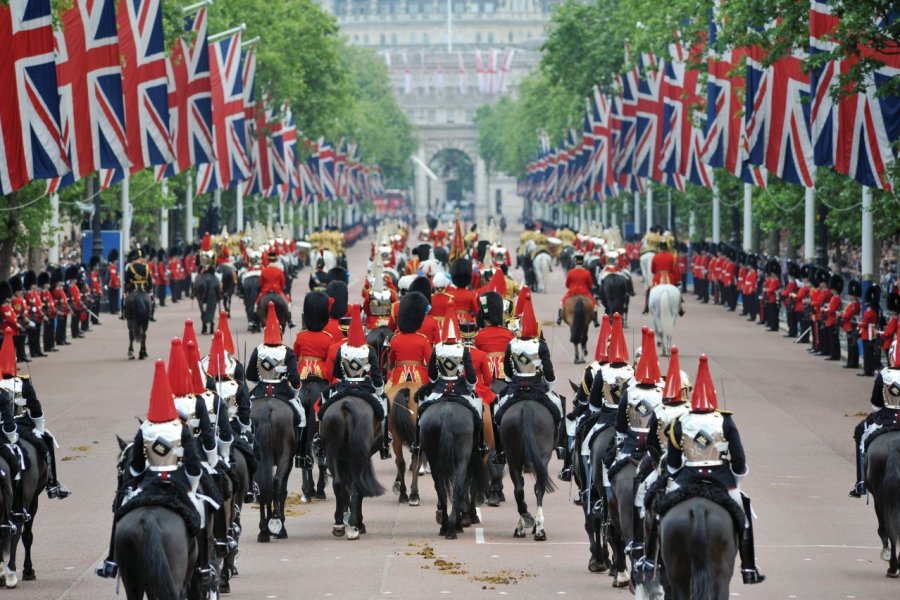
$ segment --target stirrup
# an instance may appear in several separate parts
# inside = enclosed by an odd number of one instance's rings
[[[209,587],[212,581],[212,575],[213,569],[208,565],[205,567],[197,567],[198,578],[199,584],[204,587]]]
[[[866,487],[864,482],[857,482],[848,495],[848,496],[854,498],[860,498],[867,493]]]
[[[219,558],[223,558],[228,555],[229,549],[229,545],[227,541],[217,540],[215,542],[215,553]]]
[[[313,458],[308,455],[304,454],[305,455],[296,455],[294,458],[294,464],[295,468],[302,469],[309,469],[314,466],[314,462]]]
[[[492,458],[492,463],[498,465],[505,465],[506,463],[505,451],[499,451],[495,449],[495,452]]]
[[[652,575],[655,569],[655,565],[653,561],[646,556],[642,556],[634,565],[634,569],[638,572],[643,573],[647,575]]]
[[[49,499],[64,499],[68,497],[71,493],[66,487],[58,482],[53,485],[48,485],[46,489],[47,494]]]
[[[490,451],[488,447],[483,443],[479,444],[476,450],[479,455],[479,456],[483,457],[488,455]]]
[[[0,535],[4,536],[12,536],[16,535],[18,531],[18,527],[11,520],[3,524],[0,524]]]
[[[567,482],[571,481],[572,477],[572,471],[571,467],[566,467],[559,472],[558,477],[561,481]]]
[[[758,569],[754,567],[755,568],[749,569],[741,569],[742,578],[745,585],[750,585],[757,584],[762,582],[766,579],[765,575],[761,574]]]
[[[105,578],[116,578],[118,573],[118,567],[117,563],[113,561],[105,560],[103,564],[95,569],[95,573],[100,577]]]

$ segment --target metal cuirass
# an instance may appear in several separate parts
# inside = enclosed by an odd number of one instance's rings
[[[181,444],[182,424],[179,419],[164,423],[152,423],[146,420],[141,426],[144,443],[143,450],[151,471],[158,472],[173,471],[178,468],[178,462],[182,458],[184,450]]]
[[[237,363],[235,359],[230,355],[226,351],[224,365],[225,376],[233,379]],[[205,376],[209,376],[208,368],[210,357],[206,354],[200,361],[202,372]]]
[[[671,424],[680,417],[688,413],[691,407],[686,403],[675,406],[666,405],[661,403],[656,407],[655,412],[657,419],[657,429],[656,434],[662,449],[667,448],[667,442],[666,431],[670,424]]]
[[[257,347],[257,365],[259,376],[259,381],[263,383],[278,383],[285,378],[287,374],[286,357],[287,347],[283,345],[275,346],[268,346],[263,344]]]
[[[885,407],[896,410],[900,409],[900,370],[896,369],[884,368],[881,372],[883,382],[882,393]]]
[[[216,385],[217,392],[219,396],[228,406],[229,418],[235,418],[237,411],[237,396],[239,389],[239,384],[235,381],[230,379],[217,382]]]
[[[345,381],[362,381],[367,378],[371,368],[369,361],[369,346],[359,347],[349,346],[345,344],[340,347],[340,359]]]
[[[685,464],[689,467],[710,467],[724,464],[728,448],[728,444],[723,432],[724,417],[717,412],[699,414],[689,413],[681,417],[682,435],[681,443]]]
[[[391,293],[388,289],[383,291],[373,291],[370,293],[369,306],[369,312],[371,316],[380,317],[388,317],[390,314],[392,304],[391,299]]]
[[[195,396],[189,395],[187,396],[176,396],[174,400],[177,411],[180,419],[191,428],[196,435],[200,423],[199,416],[196,411],[197,402]]]
[[[216,395],[211,391],[207,391],[200,395],[200,398],[203,402],[209,415],[212,422],[215,423],[216,411]]]
[[[662,402],[661,394],[662,390],[657,386],[649,388],[634,386],[630,386],[628,390],[626,411],[629,428],[634,431],[640,433],[649,433],[650,421],[656,409]]]
[[[621,395],[629,381],[633,379],[634,374],[634,370],[632,366],[627,364],[621,367],[615,367],[608,364],[601,366],[600,371],[602,382],[603,404],[609,408],[617,408],[621,399]]]
[[[441,378],[446,380],[455,381],[464,375],[464,367],[463,363],[464,347],[458,344],[446,344],[442,343],[435,346],[434,350],[437,368]]]
[[[512,375],[525,378],[542,375],[542,367],[541,360],[539,356],[539,340],[535,339],[524,340],[518,339],[513,339],[510,343],[510,354],[513,371]]]
[[[13,410],[15,416],[20,416],[25,410],[26,401],[23,395],[23,380],[19,377],[12,377],[12,378],[0,380],[0,389],[6,390],[10,395],[14,403]]]

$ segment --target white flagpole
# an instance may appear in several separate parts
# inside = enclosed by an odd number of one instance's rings
[[[193,243],[193,180],[192,173],[189,171],[186,178],[186,184],[184,218],[184,235],[185,243],[189,244]]]
[[[59,263],[59,197],[57,193],[53,193],[50,198],[51,206],[50,230],[49,234],[50,242],[48,250],[48,258],[50,263],[55,265]]]
[[[243,187],[243,182],[239,182],[236,188],[236,230],[239,232],[244,230],[244,206]]]
[[[748,253],[751,249],[752,235],[752,185],[745,182],[743,192],[743,242],[742,246],[744,251]]]
[[[712,188],[713,203],[712,210],[712,242],[717,244],[721,242],[720,235],[720,203],[719,190],[715,181],[712,181]]]
[[[804,220],[804,258],[806,262],[811,262],[815,257],[815,235],[814,231],[815,223],[815,187],[807,187],[805,191]]]
[[[862,236],[861,243],[861,274],[863,280],[874,280],[875,269],[874,262],[873,223],[873,202],[872,189],[867,186],[862,186],[862,213],[861,232]]]
[[[131,213],[129,183],[129,177],[126,173],[121,185],[121,201],[122,223],[123,247],[123,252],[130,250],[131,237],[130,233],[131,229]]]
[[[168,251],[169,243],[169,209],[164,207],[160,208],[160,236],[159,236],[161,248]],[[168,186],[168,182],[164,179],[161,183],[161,189],[163,197],[167,200],[169,191]]]

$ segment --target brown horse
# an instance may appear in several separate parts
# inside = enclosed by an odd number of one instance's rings
[[[570,328],[570,342],[574,345],[575,353],[575,364],[585,364],[588,353],[587,344],[589,325],[593,321],[596,310],[594,306],[592,298],[584,295],[578,295],[567,298],[563,306],[562,313],[563,320]]]
[[[404,382],[390,388],[388,395],[389,406],[388,423],[389,431],[392,437],[392,448],[394,452],[397,473],[393,488],[394,493],[399,495],[398,502],[407,503],[411,506],[418,506],[420,502],[418,487],[418,473],[420,456],[412,452],[410,462],[412,474],[412,485],[408,496],[405,479],[406,463],[404,456],[404,446],[411,448],[416,439],[417,411],[416,404],[413,400],[417,391],[422,387],[421,382]]]

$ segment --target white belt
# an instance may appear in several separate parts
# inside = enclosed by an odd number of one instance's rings
[[[272,384],[276,384],[281,382],[284,380],[282,379],[273,380],[265,379],[259,379],[260,383]]]
[[[169,465],[167,466],[149,466],[151,472],[170,472],[174,471],[178,469],[178,465]]]
[[[691,461],[685,462],[685,466],[690,467],[706,467],[719,466],[724,464],[725,461],[719,460],[717,461]]]

